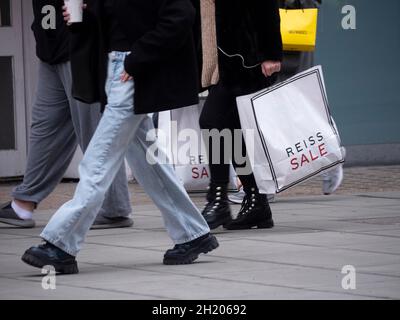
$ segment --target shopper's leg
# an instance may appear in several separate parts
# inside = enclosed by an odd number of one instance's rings
[[[323,186],[322,188],[324,195],[329,195],[333,193],[339,188],[343,181],[344,177],[344,175],[343,164],[340,164],[335,168],[329,171],[322,174],[323,180]],[[344,151],[343,158],[347,157],[346,156],[346,150],[347,149],[343,148],[343,153]],[[333,118],[332,117],[332,121],[337,131],[337,127],[335,122]]]
[[[203,108],[200,118],[200,126],[204,134],[203,134],[207,148],[207,153],[209,162],[211,178],[211,183],[222,185],[229,183],[230,164],[232,153],[232,151],[230,147],[234,137],[233,132],[231,129],[232,114],[233,110],[236,106],[235,97],[230,94],[229,90],[219,83],[211,89]],[[228,138],[222,138],[226,132]],[[231,139],[231,141],[227,141],[226,139]],[[215,143],[219,143],[219,147]]]
[[[219,83],[211,89],[200,118],[200,125],[203,130],[204,139],[207,147],[209,164],[211,177],[211,181],[207,196],[207,203],[202,213],[210,228],[214,229],[231,221],[231,213],[228,200],[227,189],[229,181],[230,171],[230,165],[232,158],[232,145],[234,138],[234,132],[232,129],[232,116],[234,108],[236,108],[236,101],[229,89]]]
[[[60,248],[64,251],[72,255],[76,255],[80,249],[86,235],[92,225],[103,202],[106,193],[124,160],[126,150],[130,140],[141,123],[142,117],[134,115],[132,105],[128,104],[116,106],[108,105],[90,144],[79,167],[80,177],[80,181],[75,192],[73,199],[62,206],[53,216],[41,235],[44,239]]]
[[[80,147],[85,152],[101,118],[100,104],[94,104],[90,105],[82,103],[73,98],[71,94],[72,90],[72,79],[70,67],[70,63],[65,63],[57,66],[57,67],[70,103],[71,118]],[[126,172],[124,163],[123,163],[108,191],[107,192],[103,205],[99,212],[102,216],[111,218],[120,217],[128,217],[132,212]]]
[[[237,134],[233,140],[232,147],[232,163],[241,182],[246,193],[247,193],[251,190],[258,190],[256,182],[251,166],[249,155],[247,154],[247,150],[245,141],[243,136],[241,133],[240,138]],[[232,113],[231,121],[232,131],[239,130],[241,131],[241,125],[236,103],[235,104]]]
[[[128,147],[133,148],[132,139],[136,138],[137,130],[149,120],[147,115],[134,115],[133,110],[133,101],[134,85],[133,81],[122,83],[119,78],[123,71],[123,54],[114,54],[109,64],[107,87],[108,105],[80,166],[80,180],[73,199],[60,208],[50,221],[41,236],[48,241],[71,255],[76,255],[80,249],[82,243],[104,199],[105,192],[110,185],[124,159],[125,154]],[[159,191],[158,195],[154,191],[161,190],[159,186],[149,187],[149,179],[142,178],[148,192],[158,196],[162,199],[155,199],[159,206],[163,208],[164,213],[168,212],[170,221],[173,221],[172,215],[177,215],[178,219],[171,223],[177,223],[177,225],[169,227],[176,241],[191,239],[192,233],[201,232],[201,216],[197,220],[194,216],[197,211],[178,182],[170,167],[163,169],[157,166],[151,168],[144,158],[138,161],[146,169],[151,169],[147,175],[151,175],[153,170],[158,173],[153,175],[152,183],[163,183],[163,189],[169,188],[171,192]],[[134,151],[130,150],[130,160],[134,170],[138,173],[140,169],[135,168],[136,163]],[[179,240],[179,233],[175,228],[184,228],[189,236]],[[175,207],[171,207],[171,200],[176,202]],[[146,126],[141,136],[145,137]],[[186,214],[193,219],[188,219]],[[179,208],[178,212],[174,211]],[[204,231],[208,231],[206,227]]]
[[[22,184],[16,187],[12,194],[15,199],[26,201],[30,201],[38,204],[53,191],[62,178],[71,161],[76,149],[77,145],[76,137],[71,119],[69,107],[69,102],[62,82],[57,72],[56,68],[45,63],[40,63],[39,68],[38,88],[35,102],[32,111],[32,121],[26,172]]]
[[[241,180],[245,194],[242,204],[241,209],[238,214],[237,218],[225,226],[229,230],[237,230],[250,229],[254,227],[261,228],[272,228],[274,224],[270,207],[268,201],[267,195],[258,193],[259,191],[249,160],[244,139],[242,138],[234,143],[233,147],[234,153],[237,156],[238,151],[235,149],[240,148],[242,155],[247,160],[243,163],[237,163],[236,157],[233,157],[233,163],[240,180]],[[235,128],[241,129],[239,115],[236,106],[232,122]]]
[[[73,199],[61,207],[52,218],[41,235],[44,239],[72,255],[76,255],[79,251],[86,235],[103,203],[105,195],[123,162],[128,145],[145,116],[134,115],[133,104],[134,85],[133,80],[122,84],[119,78],[123,71],[123,55],[110,55],[106,90],[108,98],[108,104],[94,135],[87,149],[79,168],[80,176],[80,181],[75,192]]]
[[[130,144],[126,156],[129,164],[137,180],[154,202],[162,213],[167,230],[172,240],[177,244],[186,243],[206,234],[210,231],[205,221],[196,207],[190,199],[183,186],[178,180],[171,164],[162,163],[166,158],[162,151],[158,147],[155,155],[149,147],[158,143],[154,135],[151,140],[147,136],[154,128],[151,117],[145,117],[134,138]],[[152,164],[149,164],[149,159]]]

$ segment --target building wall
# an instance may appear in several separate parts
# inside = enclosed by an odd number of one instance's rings
[[[400,0],[383,0],[379,1],[367,0],[324,0],[319,19],[318,48],[316,54],[317,63],[323,65],[331,109],[340,130],[343,142],[347,147],[349,164],[400,164],[400,86],[398,82],[400,49]],[[343,6],[348,4],[356,7],[356,30],[344,30],[341,23],[344,16],[341,11]]]

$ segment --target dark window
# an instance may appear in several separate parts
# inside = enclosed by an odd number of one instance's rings
[[[14,90],[13,61],[13,57],[0,57],[0,150],[12,150],[16,148],[15,139],[15,132],[14,109]]]
[[[10,0],[0,0],[0,27],[4,27],[11,26],[11,15]]]

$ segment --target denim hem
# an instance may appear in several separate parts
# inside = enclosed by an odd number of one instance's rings
[[[40,236],[41,238],[47,242],[48,242],[53,245],[72,256],[76,257],[78,253],[78,252],[71,251],[69,248],[67,248],[65,244],[50,237],[43,233]]]
[[[166,200],[170,201],[171,206],[175,208],[175,210],[179,212],[179,209],[178,209],[176,204],[173,199],[173,198],[169,193],[170,189],[169,188],[165,188],[164,191],[166,195],[165,201]],[[160,183],[160,184],[165,186],[164,180],[163,180],[162,176],[159,171],[160,167],[155,166],[153,169],[157,176]],[[196,236],[192,236],[185,239],[190,239],[191,237],[191,240],[188,240],[181,242],[179,239],[178,242],[175,240],[172,240],[176,243],[174,244],[180,244],[188,242],[192,240],[196,239]],[[187,219],[184,223],[185,225],[185,231],[189,231],[189,227]],[[197,213],[200,215],[200,212]],[[190,225],[190,229],[192,229],[191,227]],[[182,191],[185,192],[187,191]]]

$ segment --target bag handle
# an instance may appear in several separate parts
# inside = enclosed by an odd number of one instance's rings
[[[297,4],[297,7],[300,9],[304,12],[304,7],[301,1],[302,0],[295,0],[295,4]],[[285,7],[286,11],[289,10],[288,7],[287,2],[285,2]]]

